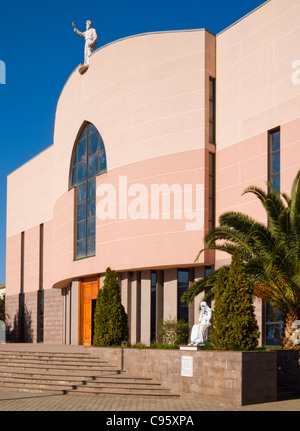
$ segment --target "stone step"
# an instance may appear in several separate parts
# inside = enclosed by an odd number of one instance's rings
[[[10,354],[11,353],[4,353],[0,352],[0,360],[25,360],[40,361],[38,360],[45,361],[60,361],[64,362],[71,361],[95,363],[107,363],[107,361],[103,361],[99,358],[87,355],[81,355],[81,354],[66,356],[62,354],[51,355],[46,353],[39,354],[29,353],[31,354],[25,353],[18,354],[14,353]]]
[[[45,389],[50,388],[68,390],[76,390],[80,391],[83,389],[89,392],[103,392],[103,390],[112,390],[113,393],[117,390],[122,392],[135,390],[144,392],[147,391],[156,391],[157,393],[166,392],[170,392],[159,385],[154,383],[146,385],[136,384],[134,382],[130,382],[117,384],[114,382],[97,382],[95,383],[87,381],[83,381],[79,382],[75,380],[69,380],[71,381],[63,380],[37,379],[24,379],[9,377],[7,378],[1,378],[1,385],[5,384],[7,386],[13,386],[28,387],[40,389]]]
[[[5,364],[13,362],[15,364],[38,364],[45,365],[43,364],[63,365],[67,364],[68,366],[79,367],[85,367],[89,366],[90,367],[101,366],[105,367],[109,365],[107,361],[89,361],[88,359],[82,360],[77,360],[62,358],[63,359],[51,358],[16,358],[4,359],[0,357],[0,367],[3,363]]]
[[[68,375],[72,375],[73,371],[76,371],[76,367],[72,369],[67,366],[53,366],[47,365],[49,366],[25,365],[23,366],[14,364],[10,366],[8,365],[1,365],[1,369],[5,371],[9,371],[13,368],[14,370],[27,371],[31,373],[37,373],[42,372],[47,373],[52,371],[56,373],[60,373]],[[82,372],[81,375],[92,376],[98,375],[99,376],[103,375],[107,376],[120,374],[122,372],[119,370],[109,366],[105,368],[107,369],[101,368],[97,368],[93,369],[87,368],[79,368],[77,373]]]
[[[62,382],[66,382],[74,384],[92,384],[96,385],[107,384],[114,384],[118,385],[123,384],[148,385],[148,386],[152,385],[156,386],[161,384],[159,382],[155,382],[150,378],[142,378],[134,376],[124,375],[105,375],[100,377],[91,375],[80,375],[73,373],[69,375],[63,374],[44,373],[42,372],[38,373],[15,371],[0,370],[0,380],[5,381],[3,380],[38,381],[48,381],[53,382],[57,381]]]
[[[120,370],[116,367],[99,358],[86,353],[79,353],[75,354],[71,353],[66,354],[58,352],[20,352],[0,351],[0,387],[16,390],[25,391],[44,392],[60,394],[73,394],[127,396],[172,397],[177,397],[180,395],[172,394],[168,388],[163,388],[159,382],[155,382],[151,378],[128,375],[124,370]]]
[[[0,381],[5,382],[19,382],[28,383],[26,382],[42,383],[46,382],[76,385],[83,385],[99,387],[108,385],[118,387],[121,385],[139,387],[143,385],[148,388],[152,387],[154,388],[160,386],[160,383],[152,381],[151,379],[141,379],[134,377],[121,377],[117,378],[113,376],[98,377],[88,376],[72,376],[44,374],[37,374],[15,373],[0,372]]]

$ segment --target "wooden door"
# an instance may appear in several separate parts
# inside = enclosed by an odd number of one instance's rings
[[[92,301],[96,299],[98,294],[99,288],[99,278],[95,279],[81,282],[80,295],[80,326],[79,331],[80,343],[84,345],[91,345],[92,343],[93,314],[92,311]]]

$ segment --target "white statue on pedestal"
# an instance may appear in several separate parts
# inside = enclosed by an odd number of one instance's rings
[[[81,32],[75,28],[75,22],[72,23],[74,30],[74,32],[85,39],[84,62],[84,64],[87,65],[89,64],[89,58],[92,53],[95,49],[97,44],[98,38],[97,33],[95,29],[91,28],[92,24],[90,20],[86,21],[86,30],[85,32]]]
[[[200,309],[201,309],[199,319],[199,323],[194,325],[192,329],[191,336],[191,341],[190,345],[192,345],[203,344],[209,340],[209,334],[212,327],[212,311],[210,307],[208,306],[206,302],[201,302]]]

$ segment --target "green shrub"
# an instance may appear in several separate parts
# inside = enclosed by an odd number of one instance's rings
[[[232,259],[229,269],[224,267],[219,272],[214,289],[215,297],[215,303],[213,315],[214,326],[211,331],[210,339],[215,349],[224,350],[253,350],[257,347],[258,343],[259,332],[253,306],[253,290],[244,269],[243,262],[238,248],[234,253]]]
[[[162,322],[159,328],[159,332],[162,338],[162,344],[168,345],[170,346],[174,346],[182,344],[187,344],[189,335],[189,324],[181,319],[177,320],[176,318],[172,319],[169,316],[169,319]]]
[[[128,318],[124,308],[121,302],[120,288],[119,287],[117,277],[117,273],[109,268],[107,268],[104,281],[103,287],[99,290],[97,298],[94,319],[94,327],[93,346],[104,346],[121,345],[122,342],[127,342],[129,334],[128,323]]]

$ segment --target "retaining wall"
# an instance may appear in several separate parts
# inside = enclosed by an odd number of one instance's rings
[[[179,393],[185,398],[223,403],[236,406],[277,401],[277,352],[238,352],[216,351],[193,351],[125,348],[106,348],[90,347],[91,354],[99,356],[104,360],[111,362],[130,373],[152,378],[159,381],[174,392]],[[185,372],[193,375],[189,377],[182,375],[182,362],[186,357],[193,359],[189,366],[189,358],[185,362],[188,366]]]

